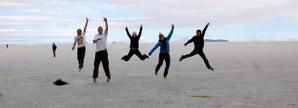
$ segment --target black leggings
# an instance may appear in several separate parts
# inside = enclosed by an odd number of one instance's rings
[[[164,77],[167,77],[169,68],[170,66],[170,54],[169,53],[165,53],[164,55],[164,53],[160,53],[159,56],[159,60],[155,70],[156,74],[157,74],[160,68],[163,63],[164,59],[166,63],[166,66],[164,72]]]
[[[197,54],[199,54],[202,58],[203,59],[205,64],[208,69],[212,68],[210,64],[209,63],[209,62],[202,49],[197,49],[193,50],[191,53],[184,55],[182,55],[181,59],[185,59],[193,56]]]
[[[82,48],[78,48],[77,51],[77,59],[79,64],[79,68],[83,68],[84,61],[86,48],[84,47],[80,47]]]
[[[105,50],[101,51],[96,52],[95,57],[94,63],[93,78],[95,78],[95,80],[98,76],[99,66],[100,62],[102,62],[103,68],[107,78],[110,79],[111,79],[109,67],[108,52]]]
[[[135,54],[142,60],[144,60],[149,57],[145,54],[142,55],[138,49],[133,50],[131,49],[128,54],[122,57],[122,60],[129,61],[131,57]]]

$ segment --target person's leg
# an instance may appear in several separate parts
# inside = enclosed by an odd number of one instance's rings
[[[98,75],[100,60],[100,56],[99,52],[96,52],[94,62],[94,66],[93,75],[93,79],[96,79],[94,80],[95,82],[97,77],[98,79]]]
[[[82,49],[81,59],[80,63],[81,61],[81,68],[83,68],[85,55],[86,49],[84,46]]]
[[[164,58],[165,60],[164,54],[161,54],[160,52],[159,56],[159,60],[157,65],[155,69],[155,75],[157,75],[160,68],[163,63]]]
[[[145,60],[145,59],[149,57],[145,54],[143,54],[143,56],[139,50],[136,50],[135,53],[141,60]]]
[[[202,58],[203,59],[205,64],[208,69],[213,70],[214,70],[209,63],[209,62],[204,53],[203,50],[199,51],[198,53]]]
[[[56,57],[56,52],[55,54],[56,50],[57,49],[52,49],[53,51],[53,57]]]
[[[164,76],[165,80],[167,78],[168,72],[170,65],[170,54],[166,54],[165,56],[166,68],[165,66]]]
[[[77,48],[77,58],[79,65],[79,69],[81,66],[81,52],[82,54],[81,48]]]
[[[133,54],[133,51],[131,49],[128,54],[123,57],[122,56],[122,60],[127,61],[129,61]]]
[[[103,56],[102,60],[103,68],[105,72],[107,79],[107,81],[108,83],[111,78],[109,66],[108,52],[106,51],[105,50],[102,54],[102,58]]]
[[[182,60],[193,56],[199,53],[195,50],[194,49],[191,53],[184,55],[181,56],[179,60],[179,61],[183,61]]]

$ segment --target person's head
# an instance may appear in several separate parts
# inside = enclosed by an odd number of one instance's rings
[[[101,34],[103,33],[103,29],[100,25],[98,28],[98,33]]]
[[[79,37],[82,33],[82,30],[81,29],[77,29],[77,34]]]
[[[165,37],[162,33],[159,33],[159,40],[164,41]]]
[[[199,36],[201,35],[201,30],[199,28],[196,32],[196,35]]]
[[[137,32],[133,32],[132,36],[135,37],[137,37]]]

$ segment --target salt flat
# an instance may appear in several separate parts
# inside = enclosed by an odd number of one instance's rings
[[[70,44],[58,45],[57,54],[56,58],[52,58],[51,45],[22,45],[10,46],[9,49],[0,48],[0,108],[298,108],[298,42],[248,42],[246,43],[206,43],[205,49],[205,53],[210,63],[216,70],[214,71],[207,70],[202,59],[198,56],[179,62],[178,60],[181,54],[189,53],[192,49],[192,45],[184,47],[182,43],[173,43],[171,46],[171,64],[168,79],[164,80],[162,77],[164,66],[161,69],[158,76],[154,76],[154,69],[157,63],[158,57],[158,51],[153,54],[148,60],[142,61],[135,56],[128,62],[121,61],[120,58],[128,52],[129,44],[109,44],[108,47],[112,79],[110,83],[106,83],[102,68],[99,74],[99,83],[93,84],[91,79],[93,67],[95,45],[88,45],[85,60],[85,66],[81,73],[77,71],[78,64],[76,58],[76,51],[72,51]],[[58,87],[51,83],[59,78],[70,83],[69,85]],[[142,53],[147,53],[153,45],[148,43],[140,45]]]

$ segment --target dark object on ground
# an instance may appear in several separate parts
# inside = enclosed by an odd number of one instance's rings
[[[70,84],[60,79],[59,79],[54,82],[52,83],[58,86],[63,86],[68,84]]]
[[[6,44],[6,48],[8,48],[8,44]]]

